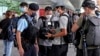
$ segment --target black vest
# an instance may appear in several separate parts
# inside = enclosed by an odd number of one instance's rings
[[[27,41],[32,44],[36,43],[35,42],[36,36],[37,38],[38,28],[34,25],[34,21],[31,22],[29,21],[27,16],[25,15],[24,17],[26,20],[28,24],[28,27],[23,31],[21,35],[23,37],[21,38]]]

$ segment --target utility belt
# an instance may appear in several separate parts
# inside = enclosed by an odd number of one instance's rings
[[[33,41],[31,41],[27,39],[23,38],[21,39],[22,41],[22,43],[31,44],[29,45],[34,45],[36,43]]]

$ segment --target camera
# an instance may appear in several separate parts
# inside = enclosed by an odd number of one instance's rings
[[[45,39],[53,40],[54,38],[53,37],[47,38],[48,37],[44,36],[48,34],[46,33],[55,34],[55,32],[50,30],[53,28],[52,22],[48,21],[50,22],[43,21],[43,27],[40,28],[39,33],[39,38],[46,40]]]
[[[44,35],[47,35],[47,33],[54,34],[57,32],[54,30],[53,29],[59,28],[59,21],[51,21],[53,20],[48,21],[46,20],[47,18],[43,16],[39,18],[42,19],[42,25],[41,23],[42,27],[41,25],[39,32],[39,38],[41,39],[45,39],[43,40],[48,39],[53,40],[55,38],[52,37],[48,38]]]

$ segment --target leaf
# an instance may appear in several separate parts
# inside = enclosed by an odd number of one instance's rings
[[[8,10],[13,10],[17,12],[19,12],[19,4],[20,2],[12,0],[0,0],[0,6],[7,6],[8,8]]]

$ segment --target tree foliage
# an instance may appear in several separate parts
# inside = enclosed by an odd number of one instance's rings
[[[20,2],[19,1],[9,0],[0,0],[0,6],[4,6],[8,7],[8,10],[13,10],[19,13],[20,12],[19,9],[19,4]]]

